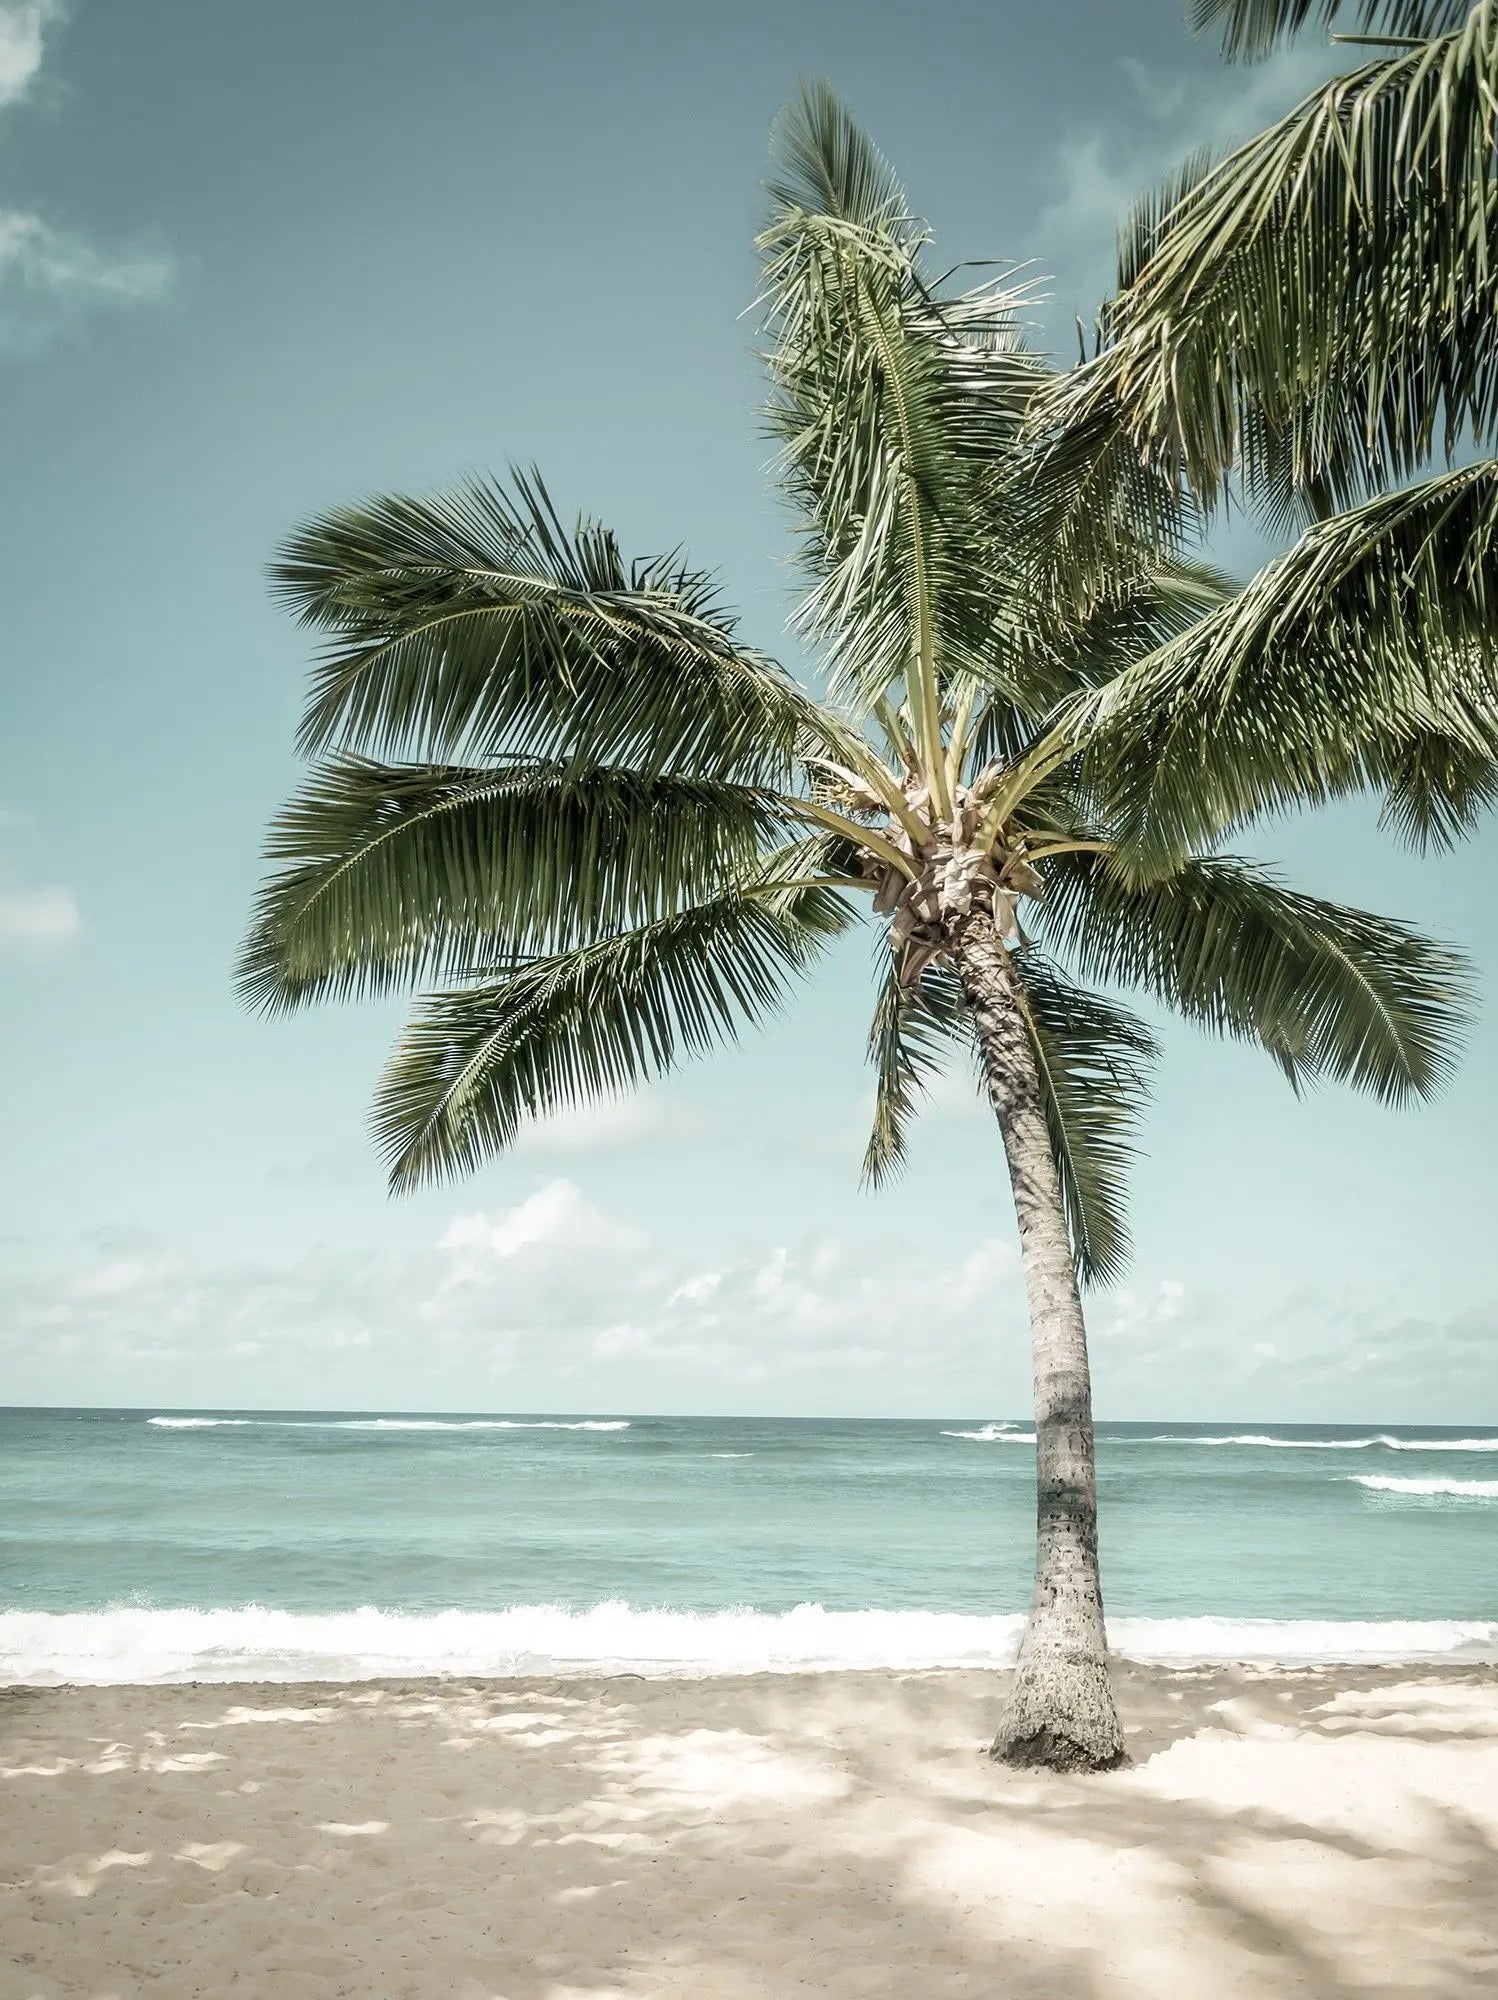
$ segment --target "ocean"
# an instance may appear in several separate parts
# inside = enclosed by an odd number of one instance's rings
[[[104,1683],[607,1671],[689,1673],[1004,1665],[1012,1661],[1029,1595],[1033,1544],[1033,1438],[1022,1420],[825,1421],[715,1418],[14,1409],[0,1412],[0,1682]],[[1498,1659],[1498,1431],[1160,1424],[1100,1425],[1098,1451],[1105,1589],[1113,1647],[1126,1657],[1159,1662]]]

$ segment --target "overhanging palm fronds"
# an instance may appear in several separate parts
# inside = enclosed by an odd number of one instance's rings
[[[1036,1053],[1046,1122],[1059,1173],[1079,1275],[1085,1285],[1107,1285],[1121,1276],[1131,1252],[1127,1213],[1128,1174],[1137,1150],[1139,1129],[1160,1047],[1146,1026],[1124,1008],[1076,984],[1040,952],[1030,948],[1019,956],[1027,1018]]]
[[[971,1025],[955,981],[947,969],[927,966],[913,985],[904,980],[886,933],[880,937],[879,952],[883,967],[875,1010],[868,1037],[868,1050],[876,1075],[874,1119],[863,1163],[863,1179],[875,1189],[888,1183],[905,1164],[909,1128],[934,1080],[948,1067],[954,1054],[973,1056]]]
[[[1117,299],[1104,312],[1104,352],[1054,395],[1046,418],[1063,434],[1086,435],[1099,419],[1123,424],[1148,460],[1182,476],[1209,502],[1235,466],[1282,517],[1295,505],[1347,505],[1385,480],[1417,472],[1436,448],[1452,454],[1464,437],[1492,435],[1498,395],[1498,8],[1485,0],[1438,39],[1390,52],[1312,93],[1288,115],[1216,166],[1203,165],[1142,212]]]
[[[1198,31],[1221,26],[1225,54],[1235,57],[1259,58],[1306,26],[1341,27],[1399,38],[1424,38],[1445,33],[1458,26],[1470,10],[1471,0],[1190,0],[1190,18]]]
[[[1269,1053],[1297,1089],[1325,1077],[1395,1104],[1430,1094],[1451,1071],[1470,994],[1466,968],[1459,955],[1400,923],[1287,890],[1265,870],[1231,856],[1195,859],[1155,886],[1137,890],[1118,882],[1106,857],[1075,854],[1053,863],[1050,892],[1035,917],[1042,936],[1087,976],[1146,991],[1181,1016],[1215,1033],[1251,1042]]]
[[[1498,465],[1483,463],[1377,499],[1315,527],[1291,551],[1271,562],[1239,595],[1075,705],[1063,729],[1088,746],[1087,770],[1108,806],[1126,867],[1141,876],[1171,867],[1184,853],[1259,814],[1292,803],[1317,803],[1366,786],[1386,795],[1393,824],[1419,838],[1441,837],[1469,823],[1472,802],[1489,792],[1498,763]]]
[[[696,906],[576,948],[530,959],[493,978],[425,998],[389,1062],[376,1099],[375,1132],[397,1190],[470,1169],[509,1145],[527,1120],[630,1090],[765,1017],[851,917],[847,906],[827,888],[782,886],[772,873]]]
[[[275,588],[305,622],[330,636],[318,664],[299,740],[310,753],[330,748],[437,759],[524,754],[773,780],[787,775],[800,733],[819,724],[817,707],[782,670],[738,641],[711,579],[669,558],[626,564],[612,533],[592,522],[564,531],[539,478],[515,475],[511,488],[479,481],[431,501],[395,496],[328,513],[288,539],[272,571]]]
[[[519,951],[561,948],[648,921],[712,894],[789,827],[772,795],[724,780],[530,759],[489,767],[387,765],[346,753],[327,758],[273,823],[266,852],[282,868],[261,893],[240,973],[243,996],[269,1011],[315,999],[366,997],[421,982],[459,977]]]

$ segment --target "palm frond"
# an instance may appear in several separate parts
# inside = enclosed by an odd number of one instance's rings
[[[378,755],[475,762],[502,755],[556,757],[771,780],[785,776],[798,739],[821,740],[818,704],[774,663],[740,643],[710,578],[669,558],[626,565],[613,535],[595,523],[564,531],[539,479],[516,475],[510,487],[481,481],[433,500],[388,496],[315,519],[287,540],[272,571],[274,587],[303,620],[330,636],[315,671],[299,743],[306,752],[336,747]]]
[[[1073,707],[1063,725],[1086,750],[1086,769],[1125,849],[1121,865],[1145,877],[1253,816],[1291,804],[1320,802],[1366,786],[1386,793],[1394,822],[1415,831],[1439,825],[1443,770],[1454,778],[1447,824],[1465,825],[1473,798],[1488,787],[1498,754],[1498,668],[1493,637],[1498,600],[1498,464],[1483,463],[1380,498],[1311,529],[1296,548],[1268,564],[1240,595]],[[1413,814],[1399,805],[1417,781],[1424,804]]]
[[[1011,512],[1021,517],[1015,541],[1024,554],[1030,603],[1039,617],[1084,618],[1125,579],[1165,561],[1182,559],[1200,535],[1201,510],[1187,488],[1140,449],[1133,432],[1133,416],[1114,383],[1100,378],[1101,361],[1040,386],[1027,412],[1023,470],[1010,490]]]
[[[938,672],[960,672],[987,650],[1001,601],[995,565],[983,553],[1001,548],[1006,467],[1015,450],[1025,410],[1046,371],[1025,351],[1017,317],[1023,293],[999,283],[945,298],[920,268],[926,228],[909,214],[902,190],[831,94],[819,91],[788,111],[777,132],[783,170],[772,186],[772,215],[759,240],[772,392],[767,421],[781,444],[778,478],[803,519],[799,556],[812,585],[802,611],[802,626],[828,649],[835,687],[872,699],[904,679],[924,754],[932,761],[939,720]]]
[[[1060,1177],[1078,1273],[1086,1284],[1113,1283],[1128,1262],[1127,1182],[1158,1044],[1148,1028],[1124,1008],[1074,983],[1040,951],[1030,947],[1017,955],[1028,1025],[1037,1060],[1047,1126]]]
[[[1358,30],[1397,37],[1422,38],[1443,34],[1457,27],[1469,12],[1472,0],[1191,0],[1190,18],[1198,33],[1221,25],[1224,52],[1233,58],[1260,59],[1310,23],[1327,30],[1344,21],[1354,22]]]
[[[1126,570],[1078,616],[1066,616],[1059,608],[1035,618],[1013,637],[1002,658],[982,674],[970,737],[971,762],[978,769],[996,757],[1008,761],[1035,737],[1037,725],[1078,691],[1101,688],[1143,657],[1182,637],[1231,600],[1238,587],[1224,572],[1206,563],[1162,560],[1154,566]]]
[[[763,793],[721,780],[531,760],[485,768],[391,765],[343,754],[320,765],[272,824],[267,851],[279,870],[260,892],[239,978],[244,998],[270,1011],[317,999],[363,997],[430,980],[451,980],[522,952],[554,950],[629,928],[704,899],[744,872],[762,848],[785,830],[784,813]]]
[[[911,215],[906,194],[893,169],[824,80],[805,83],[797,97],[784,106],[771,127],[771,154],[775,169],[766,187],[777,213],[823,215],[916,251],[926,239],[925,225]]]
[[[933,1080],[945,1069],[955,1047],[971,1049],[971,1029],[958,984],[949,969],[928,965],[913,986],[902,981],[886,930],[880,933],[878,951],[883,970],[867,1048],[876,1073],[876,1097],[872,1130],[864,1156],[863,1183],[878,1189],[896,1176],[906,1161],[908,1130]]]
[[[498,977],[425,997],[389,1061],[378,1091],[373,1125],[397,1191],[466,1172],[511,1144],[525,1121],[626,1091],[731,1038],[767,1015],[855,913],[833,889],[795,886],[774,868],[704,903],[596,942],[523,961]]]
[[[1087,436],[1096,421],[1123,418],[1144,456],[1212,501],[1235,466],[1283,519],[1303,494],[1312,513],[1350,504],[1385,481],[1418,471],[1437,448],[1451,457],[1466,437],[1492,434],[1498,399],[1498,8],[1489,0],[1468,10],[1413,8],[1409,16],[1453,31],[1365,66],[1320,88],[1266,131],[1182,186],[1126,263],[1127,287],[1105,313],[1105,350],[1056,395],[1052,419]],[[1266,12],[1245,8],[1244,23]]]
[[[1084,976],[1144,990],[1185,1018],[1212,1032],[1255,1043],[1271,1055],[1296,1089],[1323,1078],[1344,1082],[1392,1104],[1428,1095],[1447,1077],[1462,1037],[1470,999],[1466,969],[1458,954],[1401,923],[1290,891],[1256,865],[1227,855],[1193,860],[1166,881],[1139,890],[1125,887],[1097,855],[1056,856],[1035,920],[1048,944],[1066,954]]]

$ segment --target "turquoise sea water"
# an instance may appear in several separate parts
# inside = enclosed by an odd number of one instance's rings
[[[693,1670],[1001,1662],[1011,1655],[1030,1588],[1034,1449],[1023,1423],[570,1417],[372,1416],[332,1413],[0,1410],[0,1679],[132,1680],[432,1671],[507,1672],[571,1666]],[[1115,1645],[1150,1658],[1498,1657],[1498,1432],[1158,1424],[1101,1426],[1099,1456],[1106,1592]]]

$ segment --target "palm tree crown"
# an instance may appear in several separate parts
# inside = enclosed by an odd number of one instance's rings
[[[325,641],[300,739],[316,769],[280,816],[242,971],[245,993],[267,1008],[416,987],[427,990],[380,1083],[374,1122],[397,1188],[473,1168],[548,1111],[630,1088],[735,1035],[778,1003],[843,931],[873,917],[881,965],[869,1045],[879,1085],[865,1172],[877,1182],[897,1167],[925,1083],[954,1049],[976,1054],[1010,1154],[1034,1313],[1072,1315],[1054,1403],[1087,1449],[1069,1473],[1041,1440],[1042,1505],[1091,1492],[1090,1409],[1075,1281],[1112,1278],[1126,1256],[1123,1178],[1155,1044],[1143,1021],[1090,984],[1137,990],[1212,1031],[1258,1043],[1296,1086],[1336,1077],[1394,1103],[1429,1092],[1448,1067],[1462,1003],[1458,961],[1405,926],[1293,892],[1256,865],[1212,850],[1224,820],[1215,792],[1200,812],[1188,775],[1223,752],[1242,818],[1296,791],[1303,740],[1284,731],[1286,780],[1241,730],[1224,741],[1197,667],[1204,646],[1226,674],[1256,647],[1287,677],[1261,604],[1185,554],[1193,517],[1172,479],[1096,429],[1081,452],[1034,416],[1062,382],[1024,343],[1021,296],[1001,283],[960,290],[927,274],[925,235],[893,174],[828,91],[813,89],[783,116],[761,257],[777,474],[798,515],[802,629],[826,665],[821,696],[744,642],[708,579],[675,558],[630,564],[596,522],[565,529],[537,476],[471,486],[437,501],[390,498],[315,519],[282,549],[276,587]],[[1009,1744],[1048,1761],[1113,1762],[1122,1742],[1095,1676],[1074,1715],[1015,1725]],[[1095,1543],[1077,1555],[1094,1650],[1102,1649]]]

